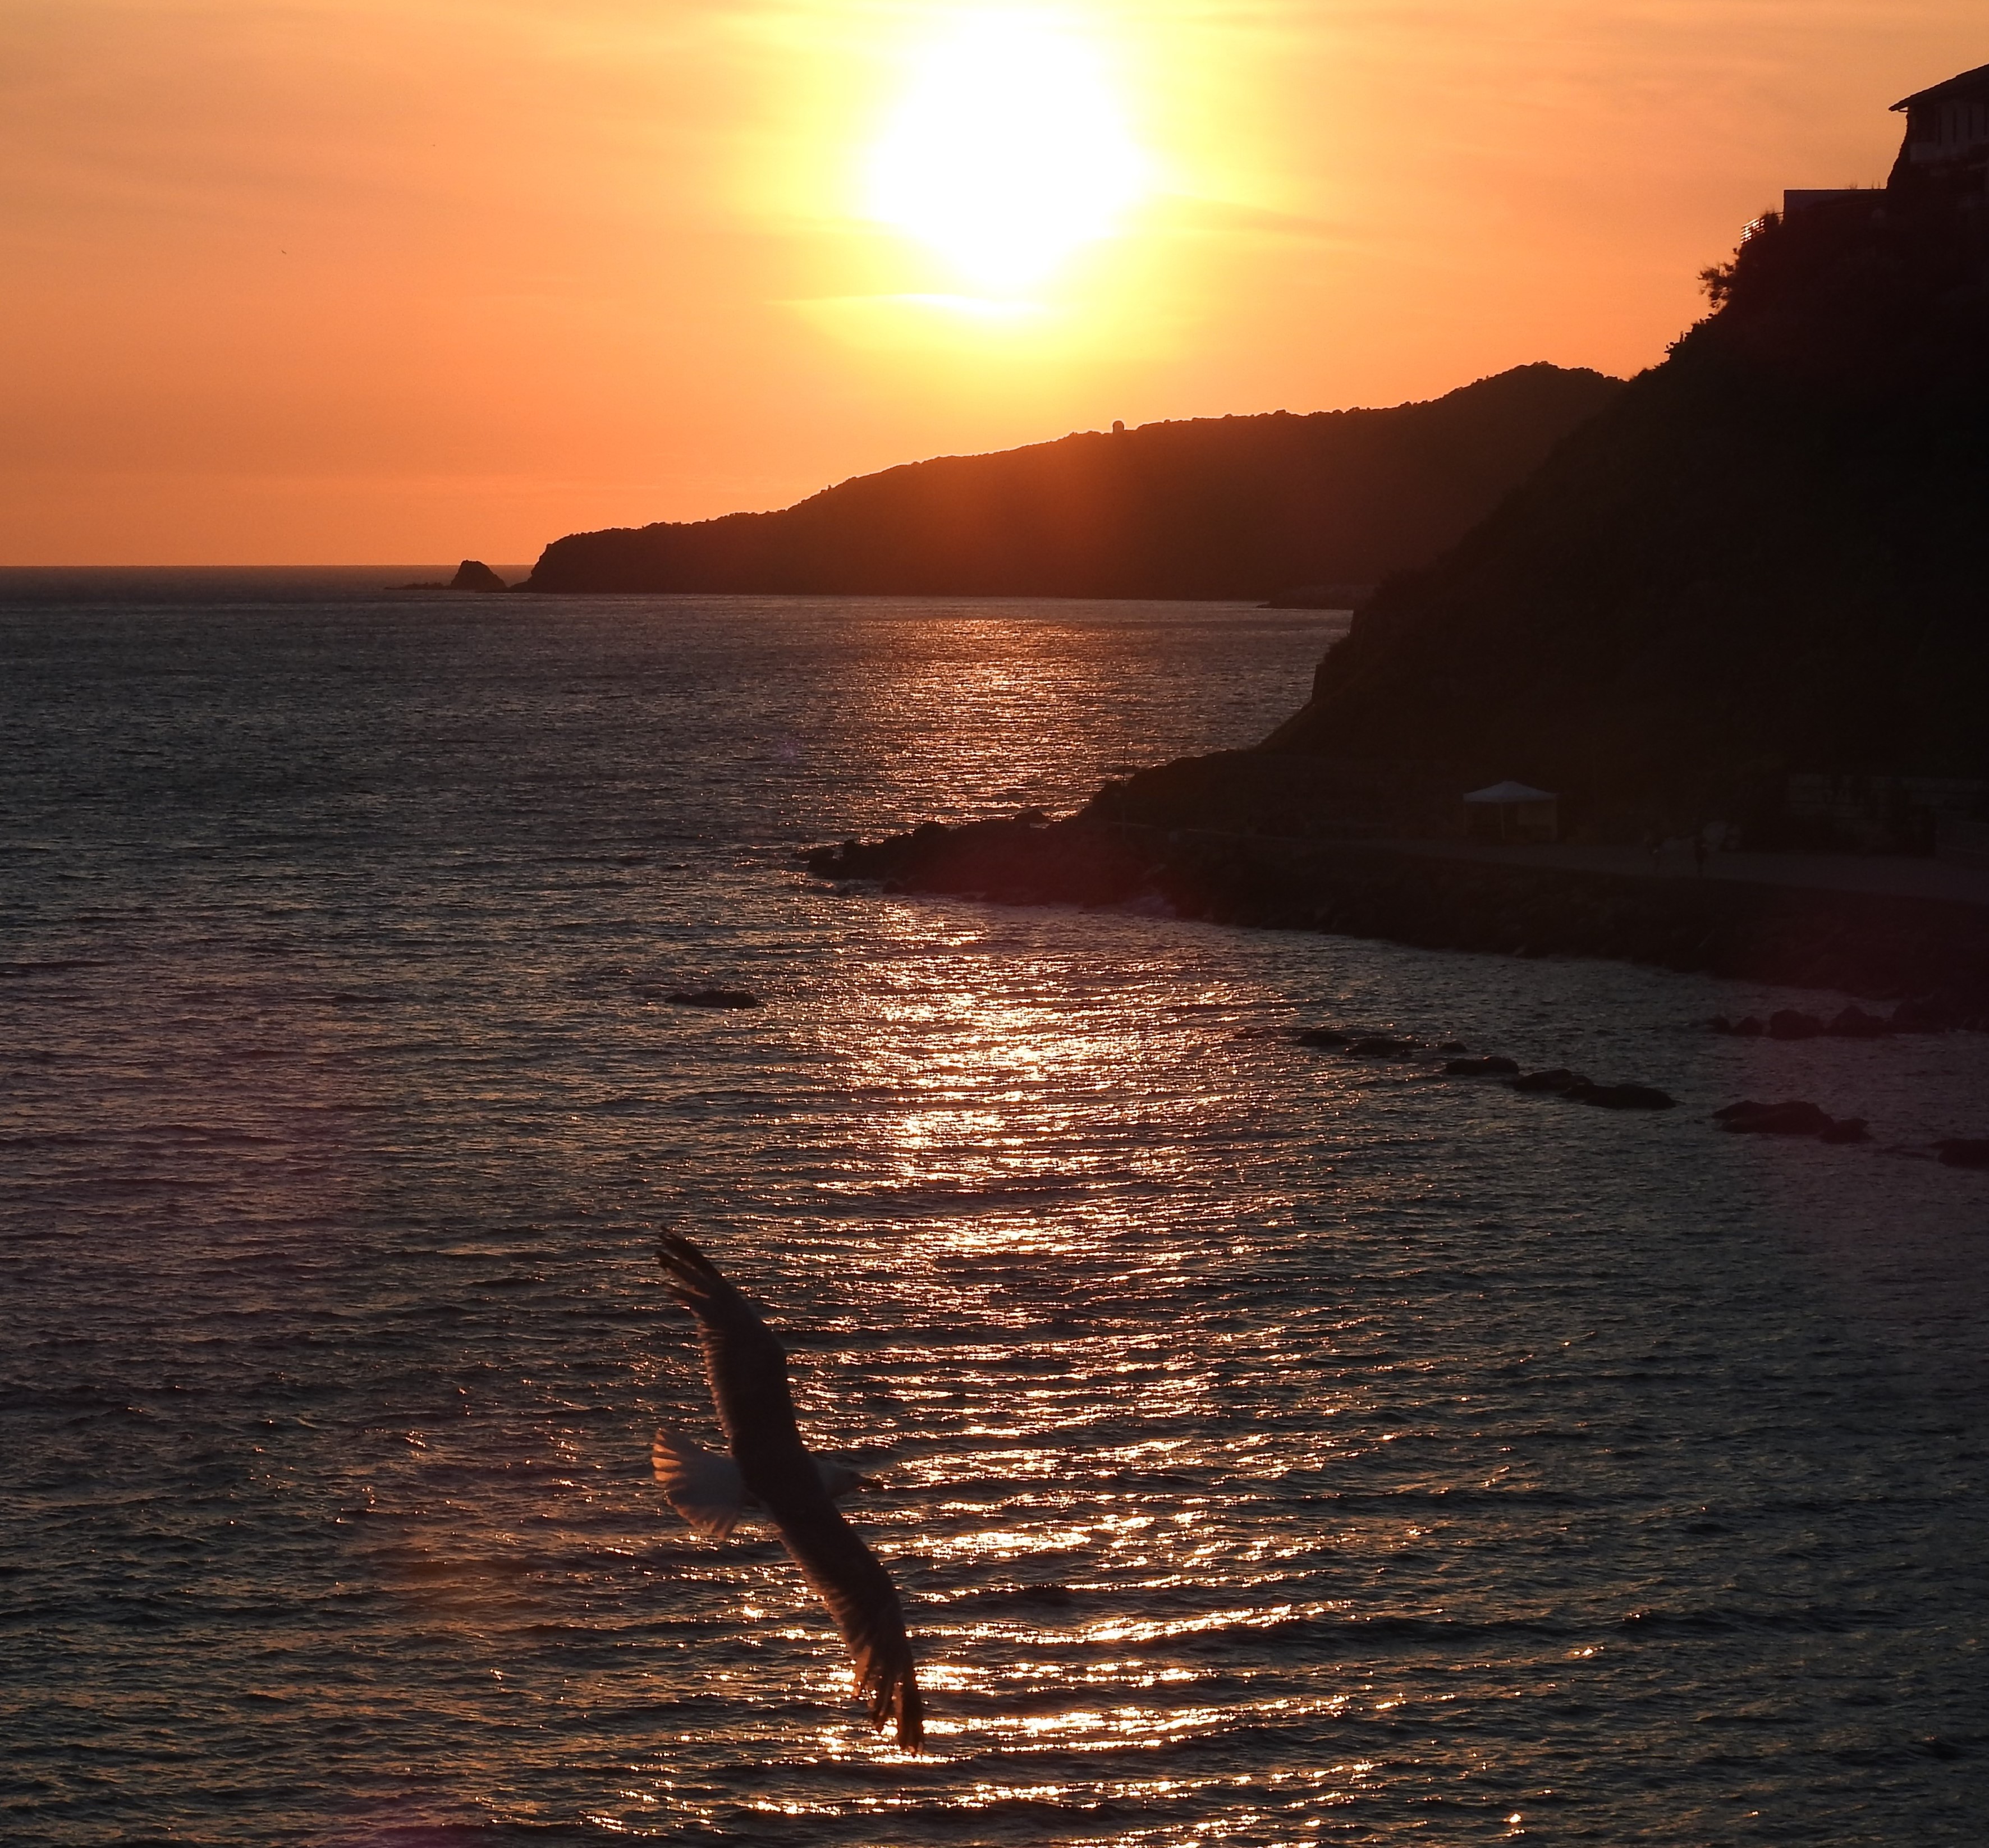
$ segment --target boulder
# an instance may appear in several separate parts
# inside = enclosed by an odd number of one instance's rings
[[[1443,1067],[1443,1075],[1448,1076],[1516,1075],[1520,1069],[1517,1061],[1500,1055],[1451,1058]]]
[[[1829,1022],[1825,1031],[1831,1036],[1867,1039],[1886,1037],[1892,1030],[1889,1022],[1883,1017],[1867,1013],[1854,1003],[1848,1006]]]
[[[1768,1036],[1778,1040],[1801,1040],[1819,1036],[1824,1031],[1824,1023],[1817,1017],[1795,1010],[1781,1010],[1770,1015],[1767,1027]]]
[[[1778,1104],[1762,1104],[1752,1100],[1743,1100],[1714,1112],[1713,1117],[1732,1132],[1803,1136],[1825,1135],[1835,1127],[1835,1120],[1812,1102],[1794,1099]]]
[[[1350,1055],[1394,1057],[1400,1056],[1416,1049],[1418,1043],[1411,1037],[1371,1034],[1354,1039],[1345,1048]]]
[[[1604,1108],[1618,1109],[1666,1109],[1676,1107],[1676,1100],[1659,1089],[1638,1084],[1598,1085],[1584,1081],[1570,1086],[1562,1095],[1569,1099]]]
[[[693,990],[673,991],[663,997],[672,1004],[720,1009],[742,1009],[757,1007],[761,1004],[758,997],[747,990],[711,987]]]
[[[1944,1165],[1974,1169],[1989,1169],[1989,1139],[1943,1139],[1933,1145],[1939,1152],[1939,1160]]]
[[[1590,1082],[1585,1076],[1566,1068],[1557,1068],[1537,1071],[1513,1079],[1513,1089],[1523,1092],[1563,1094],[1578,1085],[1586,1085]]]
[[[1357,1035],[1348,1031],[1332,1027],[1317,1027],[1303,1031],[1296,1035],[1297,1043],[1309,1046],[1330,1048],[1344,1047]]]

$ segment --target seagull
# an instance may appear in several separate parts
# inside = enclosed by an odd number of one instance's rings
[[[869,1484],[853,1471],[811,1455],[798,1434],[781,1343],[740,1293],[688,1239],[668,1234],[658,1247],[670,1295],[696,1318],[713,1400],[731,1455],[719,1457],[667,1429],[657,1433],[652,1457],[671,1506],[693,1525],[717,1538],[728,1535],[751,1498],[771,1517],[786,1548],[828,1609],[852,1657],[858,1694],[868,1699],[869,1724],[878,1731],[895,1719],[897,1743],[914,1751],[923,1747],[923,1705],[897,1592],[884,1569],[835,1505],[835,1498]]]

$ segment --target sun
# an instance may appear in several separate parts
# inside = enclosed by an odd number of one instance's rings
[[[984,12],[961,16],[913,59],[910,83],[870,151],[866,177],[868,215],[930,246],[971,284],[998,293],[1015,293],[1042,283],[1079,249],[1112,234],[1148,187],[1148,163],[1133,139],[1103,58],[1087,42],[1042,15]]]

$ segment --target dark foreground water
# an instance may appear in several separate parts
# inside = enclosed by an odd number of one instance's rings
[[[625,1834],[757,1844],[1981,1843],[1989,1838],[1989,1494],[1983,1483],[1989,1180],[1920,1158],[1930,1136],[1989,1132],[1989,1047],[1978,1037],[1780,1045],[1712,1038],[1694,1020],[1789,997],[1607,964],[1506,961],[1171,921],[835,894],[797,875],[794,846],[920,819],[1072,805],[1113,765],[1256,736],[1297,699],[1330,619],[1215,606],[651,600],[391,602],[324,578],[178,587],[176,606],[136,607],[129,580],[14,581],[0,614],[0,1838],[11,1843],[569,1843]],[[647,1251],[659,1224],[691,1229],[780,1320],[812,1437],[888,1465],[856,1517],[904,1589],[934,1714],[929,1755],[909,1758],[863,1728],[835,1636],[774,1545],[703,1543],[673,1520],[645,1474],[652,1424],[710,1423],[685,1322],[662,1298]],[[1291,1032],[1323,1019],[1387,1025],[1672,1088],[1685,1108],[1628,1117],[1306,1052]],[[1870,1116],[1878,1146],[1830,1148],[1717,1134],[1706,1112],[1743,1095]],[[720,1015],[668,1006],[665,990],[717,981],[759,990],[762,1009]]]

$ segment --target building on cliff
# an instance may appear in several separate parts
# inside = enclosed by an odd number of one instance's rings
[[[1976,181],[1989,191],[1989,65],[1957,76],[1892,105],[1892,110],[1907,115],[1906,132],[1887,183],[1889,188],[1913,185],[1929,179]],[[1783,219],[1811,208],[1870,193],[1862,188],[1787,189],[1784,194]],[[1751,239],[1772,221],[1764,217],[1747,226],[1743,239]]]
[[[1909,183],[1924,174],[1989,174],[1989,65],[1961,74],[1901,100],[1892,107],[1906,116],[1907,125],[1902,147],[1888,184]]]

